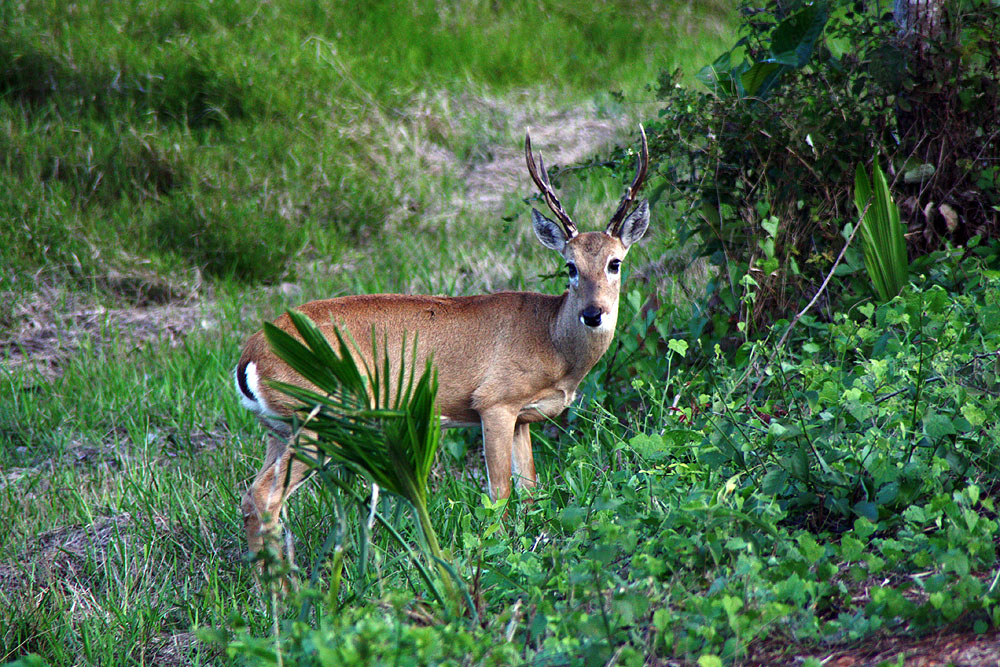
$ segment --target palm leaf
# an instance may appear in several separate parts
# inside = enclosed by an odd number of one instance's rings
[[[909,270],[903,226],[900,221],[899,210],[892,199],[885,176],[876,161],[873,165],[873,182],[869,180],[863,166],[859,164],[856,170],[855,187],[855,202],[859,212],[863,214],[860,225],[865,265],[879,301],[884,303],[900,293],[907,283]]]
[[[406,364],[407,346],[405,336],[401,344],[398,373],[393,384],[387,341],[381,345],[382,359],[378,360],[378,347],[374,329],[371,342],[374,362],[369,366],[356,342],[338,329],[334,329],[336,351],[326,336],[308,317],[295,311],[288,311],[297,336],[272,325],[265,325],[265,335],[275,353],[313,387],[275,382],[270,384],[300,404],[293,421],[301,427],[299,457],[321,469],[329,459],[338,462],[387,491],[402,498],[413,507],[429,550],[430,562],[435,563],[449,592],[454,592],[450,578],[455,569],[442,566],[443,556],[427,510],[427,483],[440,440],[440,421],[436,405],[437,380],[430,359],[418,379],[414,371],[417,359],[416,342],[411,347],[410,361]]]

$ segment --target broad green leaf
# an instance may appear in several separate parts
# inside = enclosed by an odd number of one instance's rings
[[[761,226],[769,236],[773,238],[777,236],[780,221],[777,217],[773,216],[761,221]]]
[[[670,339],[668,342],[668,348],[682,357],[685,357],[690,344],[686,340],[680,339]]]
[[[829,17],[829,12],[825,2],[816,1],[784,19],[774,30],[771,36],[770,50],[772,54],[771,62],[798,68],[805,66],[811,57],[814,47],[824,28]]]
[[[718,95],[727,97],[736,96],[745,97],[741,77],[748,67],[745,61],[735,66],[731,61],[731,52],[726,52],[709,65],[704,67],[695,75],[698,80]]]
[[[771,62],[757,62],[741,75],[741,81],[745,96],[755,97],[766,97],[768,91],[772,88],[783,72],[787,70],[787,66]]]
[[[776,495],[784,489],[788,477],[786,472],[781,467],[773,467],[763,477],[760,488],[761,492],[768,495]]]
[[[951,418],[943,414],[931,411],[923,418],[924,429],[925,433],[933,440],[937,440],[948,435],[955,435],[957,431],[954,426]]]
[[[877,507],[873,502],[867,501],[859,501],[853,506],[853,510],[861,517],[871,522],[877,522],[878,518],[878,512]]]
[[[846,561],[854,562],[859,561],[864,551],[864,544],[856,538],[846,533],[841,540],[841,557]]]
[[[866,539],[874,533],[876,526],[874,522],[862,515],[854,521],[853,525],[855,534],[859,536],[862,539]]]

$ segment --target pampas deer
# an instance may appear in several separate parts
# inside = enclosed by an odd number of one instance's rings
[[[310,302],[298,308],[334,340],[334,328],[348,331],[356,341],[377,339],[398,350],[403,340],[417,340],[417,368],[431,355],[438,377],[437,400],[443,426],[481,426],[490,497],[496,500],[510,495],[512,481],[526,490],[536,485],[529,424],[557,416],[572,402],[578,385],[609,347],[615,333],[621,284],[621,265],[630,247],[644,235],[649,221],[648,201],[635,201],[647,173],[648,153],[645,134],[640,126],[641,146],[636,173],[604,231],[580,233],[558,200],[540,157],[536,160],[527,134],[524,147],[528,171],[557,222],[532,209],[532,226],[539,241],[562,256],[569,276],[569,288],[559,296],[527,292],[504,292],[479,296],[449,297],[388,294],[344,297]],[[305,381],[276,356],[260,331],[247,341],[235,371],[235,386],[244,406],[256,413],[271,432],[263,466],[243,498],[242,508],[250,551],[261,549],[264,531],[278,529],[282,504],[307,477],[309,465],[294,457],[288,422],[282,420],[294,410],[291,400],[268,384],[272,381],[305,385]],[[370,345],[358,348],[369,364],[376,358]],[[288,332],[293,328],[286,314],[274,323]]]

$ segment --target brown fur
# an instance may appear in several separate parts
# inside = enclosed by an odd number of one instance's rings
[[[410,343],[417,338],[417,369],[421,369],[431,352],[438,375],[438,405],[445,426],[481,423],[492,498],[509,496],[513,464],[520,487],[534,487],[536,479],[528,424],[559,415],[573,399],[577,386],[606,350],[612,340],[618,305],[618,280],[609,281],[605,269],[610,257],[622,258],[626,250],[620,241],[600,232],[579,235],[567,243],[564,255],[576,263],[580,275],[577,288],[560,296],[515,292],[465,297],[386,295],[354,296],[311,302],[299,307],[332,340],[335,325],[352,334],[370,365],[375,355],[371,347],[373,325],[380,356],[384,341],[390,353],[401,349],[404,333]],[[264,465],[242,501],[250,550],[260,549],[262,538],[261,522],[275,528],[282,504],[309,472],[302,462],[293,463],[286,430],[274,422],[264,420],[272,432]],[[267,406],[283,416],[292,413],[289,399],[268,385],[269,380],[302,385],[304,381],[272,352],[261,330],[247,340],[238,368],[254,363],[260,379],[259,394]],[[581,311],[590,304],[602,309],[606,329],[596,332],[579,321]],[[287,313],[274,322],[279,328],[294,330]]]
[[[530,489],[537,483],[528,424],[557,416],[570,404],[581,381],[608,348],[615,332],[620,288],[620,272],[608,268],[624,259],[630,245],[642,237],[648,223],[648,204],[642,201],[630,215],[624,216],[643,180],[647,155],[644,133],[638,173],[606,231],[579,234],[557,201],[546,180],[536,176],[527,139],[526,151],[532,176],[561,220],[562,227],[534,211],[533,224],[540,242],[560,253],[579,275],[570,279],[570,288],[560,296],[518,292],[462,297],[387,295],[352,296],[311,302],[297,308],[320,327],[329,340],[337,326],[351,334],[368,365],[387,348],[391,360],[398,357],[403,341],[417,340],[417,359],[412,369],[420,371],[431,354],[438,376],[438,407],[446,426],[481,425],[491,498],[500,499],[510,495],[512,476],[520,488]],[[263,467],[244,497],[242,506],[250,550],[261,548],[265,532],[276,530],[282,503],[308,475],[307,465],[293,458],[287,425],[263,415],[262,420],[272,431]],[[306,382],[274,354],[260,331],[248,340],[237,368],[238,391],[247,394],[246,367],[253,363],[259,379],[257,396],[275,414],[288,416],[293,408],[285,396],[268,385],[269,380],[302,385]],[[293,328],[286,313],[274,323],[291,334]],[[393,385],[399,366],[389,368]]]

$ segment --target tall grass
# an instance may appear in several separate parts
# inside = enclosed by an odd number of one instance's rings
[[[166,275],[196,267],[207,276],[274,283],[294,270],[291,260],[312,248],[356,243],[390,215],[415,219],[431,205],[418,182],[400,178],[390,146],[410,120],[416,98],[432,89],[460,95],[471,88],[502,96],[528,86],[542,86],[552,104],[567,104],[607,90],[639,90],[662,69],[705,47],[683,36],[705,16],[713,27],[725,23],[723,7],[693,11],[685,5],[578,4],[562,1],[517,4],[474,2],[445,5],[427,0],[398,3],[266,3],[226,0],[210,3],[27,3],[22,11],[4,9],[0,48],[0,146],[4,217],[14,222],[0,229],[0,260],[12,275],[26,276],[39,269],[86,284],[109,271],[149,266]],[[430,141],[452,151],[469,142],[445,128],[454,119],[443,117],[422,130]]]

